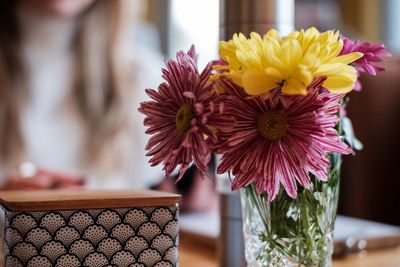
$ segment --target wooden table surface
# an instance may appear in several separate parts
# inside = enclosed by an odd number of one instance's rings
[[[400,247],[388,249],[372,251],[349,255],[342,258],[335,258],[334,261],[333,267],[400,267]],[[179,262],[181,267],[219,267],[217,262],[215,250],[209,246],[200,243],[193,242],[193,240],[188,240],[183,237],[180,241],[180,258]]]

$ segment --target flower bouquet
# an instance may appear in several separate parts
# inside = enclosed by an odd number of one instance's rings
[[[162,70],[164,82],[156,89],[145,90],[152,100],[141,103],[139,111],[146,116],[144,122],[151,137],[146,148],[152,165],[163,164],[165,173],[169,177],[179,165],[178,181],[191,164],[195,163],[199,170],[205,172],[212,153],[221,154],[217,173],[230,173],[233,190],[241,190],[242,200],[246,259],[249,266],[330,266],[333,246],[332,238],[337,206],[340,175],[341,155],[352,153],[356,140],[344,124],[347,94],[354,89],[360,90],[359,75],[362,71],[374,75],[384,68],[374,65],[390,55],[382,45],[354,42],[340,35],[338,31],[328,31],[321,33],[314,28],[296,31],[283,38],[273,29],[262,36],[253,32],[248,39],[242,34],[235,34],[231,41],[220,41],[220,59],[210,62],[200,73],[196,63],[197,55],[193,46],[188,52],[178,52],[176,60],[166,60],[166,68]]]

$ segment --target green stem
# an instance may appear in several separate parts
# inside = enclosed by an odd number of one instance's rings
[[[275,241],[271,236],[270,228],[266,220],[265,220],[267,216],[268,212],[265,207],[264,209],[262,203],[262,202],[268,200],[263,199],[263,197],[259,195],[253,185],[249,186],[244,190],[248,190],[253,204],[256,206],[258,214],[260,215],[264,225],[266,232],[267,230],[267,235],[263,235],[263,238],[274,245],[278,249],[279,249],[281,253],[285,254],[287,257],[292,258],[292,255],[289,254],[282,245]]]

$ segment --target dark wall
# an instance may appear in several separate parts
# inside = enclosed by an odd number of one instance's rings
[[[400,59],[392,59],[386,63],[386,72],[380,73],[375,77],[362,77],[363,89],[361,93],[355,92],[350,93],[351,100],[349,110],[349,114],[352,120],[356,134],[364,145],[364,149],[353,156],[345,156],[342,175],[341,196],[339,207],[339,212],[347,215],[400,225]]]

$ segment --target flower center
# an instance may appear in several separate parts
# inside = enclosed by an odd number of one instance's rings
[[[257,122],[257,127],[260,135],[269,140],[272,141],[278,140],[286,135],[286,131],[288,127],[287,117],[280,112],[274,111],[266,111],[259,116]]]
[[[190,127],[190,122],[194,115],[192,110],[190,106],[186,105],[182,105],[178,110],[176,114],[176,118],[175,123],[176,121],[176,127],[179,131],[183,132],[187,131]]]

